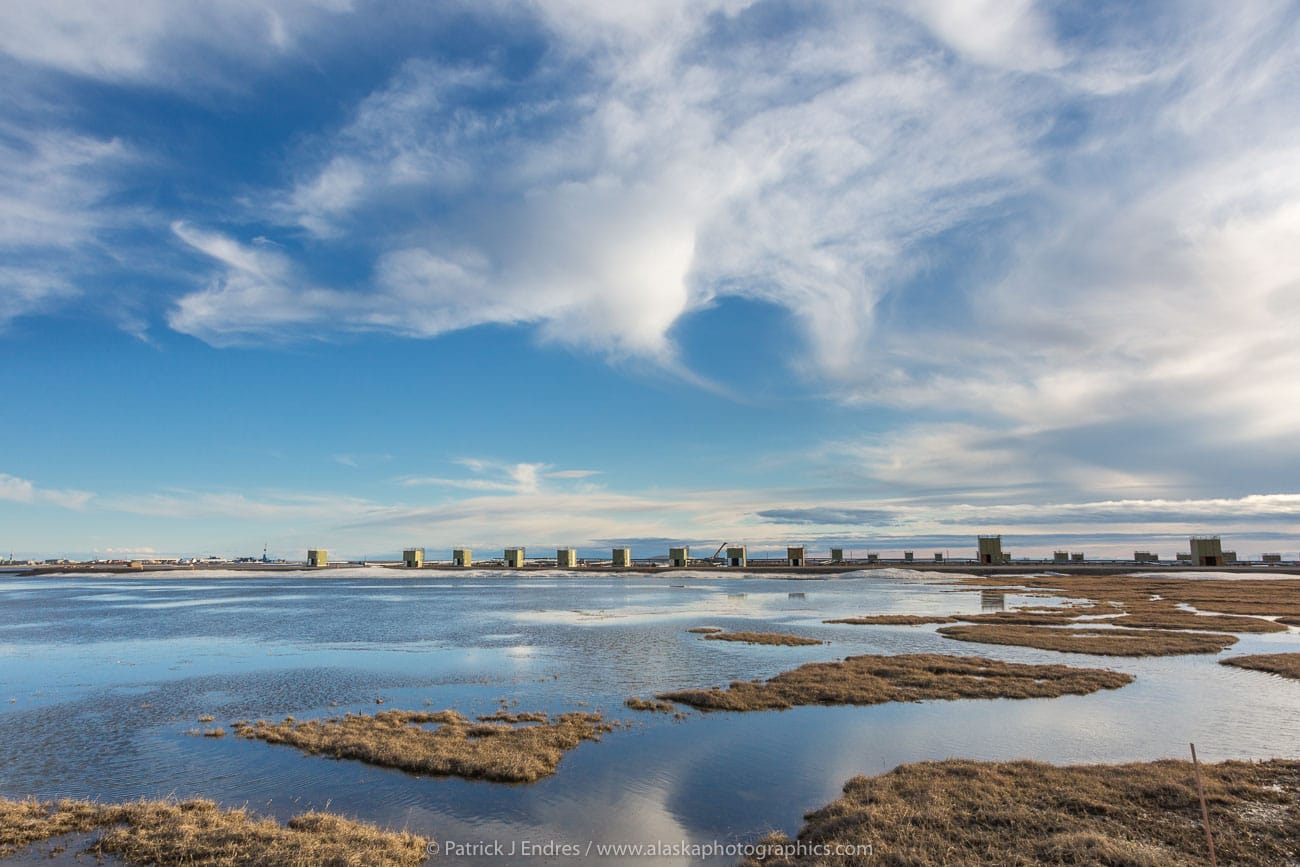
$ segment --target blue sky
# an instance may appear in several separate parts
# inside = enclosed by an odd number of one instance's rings
[[[1295,3],[741,2],[368,3],[360,0],[92,3],[7,2],[0,15],[0,319],[0,551],[21,556],[272,553],[292,557],[317,544],[345,556],[391,554],[406,544],[601,548],[623,540],[650,554],[672,541],[964,551],[976,532],[1004,532],[1014,553],[1179,551],[1188,532],[1220,532],[1241,554],[1300,550],[1300,74]]]

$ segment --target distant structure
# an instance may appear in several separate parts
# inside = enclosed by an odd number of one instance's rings
[[[1065,551],[1054,551],[1053,556],[1053,562],[1058,563],[1065,563],[1069,561],[1069,552]]]
[[[525,556],[525,549],[521,547],[504,549],[503,556],[506,568],[522,568]]]
[[[944,554],[941,552],[935,552],[933,556],[934,562],[939,563],[944,562]]]
[[[1268,564],[1278,564],[1282,562],[1282,555],[1279,553],[1263,553],[1261,556],[1261,562]]]
[[[1180,562],[1191,563],[1192,561],[1192,553],[1177,553],[1175,556],[1176,561]]]
[[[831,562],[837,564],[845,562],[844,549],[840,548],[830,548],[830,556]]]
[[[471,567],[473,563],[472,549],[465,547],[463,548],[454,548],[452,554],[452,562],[454,566],[461,567]]]
[[[1085,556],[1084,552],[1072,552],[1071,555],[1071,560],[1075,562],[1082,562],[1085,560]]]
[[[307,552],[307,564],[311,567],[325,567],[328,563],[328,551],[325,549],[309,549]]]
[[[1159,562],[1159,556],[1157,553],[1141,551],[1135,551],[1134,556],[1134,561],[1140,563]]]
[[[628,547],[618,547],[612,549],[612,566],[616,568],[631,568],[631,549]]]
[[[421,568],[423,564],[425,552],[423,548],[413,548],[411,549],[405,549],[403,553],[403,563],[406,568]]]
[[[1009,558],[1002,550],[1002,535],[980,535],[977,540],[978,546],[978,559],[981,564],[993,565],[1007,563]]]
[[[910,551],[905,551],[903,555],[904,561],[908,562],[912,562],[914,559],[914,552]]]
[[[1228,562],[1222,549],[1220,536],[1193,536],[1190,540],[1190,558],[1193,566],[1221,566]]]
[[[1224,565],[1236,563],[1238,559],[1235,551],[1223,551],[1223,563]]]
[[[879,553],[867,553],[867,562],[879,562]]]
[[[801,567],[806,565],[806,549],[802,546],[795,546],[791,547],[787,547],[787,564],[790,566]]]
[[[727,565],[731,567],[738,567],[742,568],[747,566],[747,551],[746,546],[729,546],[726,550]]]
[[[577,551],[573,548],[558,548],[556,555],[556,564],[557,568],[575,568],[577,564]]]
[[[669,552],[669,565],[675,567],[687,567],[689,559],[689,546],[682,546],[680,547],[670,547]]]

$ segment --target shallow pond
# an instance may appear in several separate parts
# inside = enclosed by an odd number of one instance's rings
[[[221,576],[0,578],[0,795],[117,799],[199,795],[285,817],[314,806],[461,843],[498,842],[516,853],[504,862],[572,860],[521,856],[521,843],[743,843],[774,829],[797,832],[804,812],[835,798],[847,778],[917,760],[953,757],[1098,762],[1186,756],[1189,741],[1206,760],[1300,754],[1300,683],[1216,664],[1226,654],[1300,650],[1300,632],[1246,637],[1222,655],[1129,660],[955,642],[922,627],[825,625],[822,619],[872,613],[968,613],[1045,600],[962,588],[904,570],[880,570],[819,580],[699,575],[591,577],[559,573],[409,572],[372,568],[318,573]],[[566,754],[556,775],[528,786],[432,778],[308,756],[254,741],[186,736],[203,713],[228,726],[231,720],[371,712],[389,708],[454,707],[466,714],[492,712],[505,699],[520,710],[595,710],[635,723]],[[626,710],[625,697],[772,675],[807,662],[864,653],[943,652],[1025,662],[1059,662],[1131,672],[1138,680],[1122,690],[1047,700],[933,702],[738,714],[691,714],[686,720]],[[771,647],[707,641],[685,631],[696,626],[796,632],[831,642],[817,647]],[[460,863],[504,863],[487,853],[450,859]],[[666,857],[636,863],[691,863],[693,859]],[[725,853],[705,861],[734,863]]]

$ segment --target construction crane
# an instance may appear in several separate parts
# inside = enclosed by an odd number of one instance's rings
[[[728,543],[724,542],[717,548],[714,554],[709,558],[711,562],[718,561],[721,553]]]

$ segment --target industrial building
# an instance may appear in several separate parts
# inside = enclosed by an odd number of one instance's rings
[[[675,567],[687,567],[689,560],[689,547],[684,546],[680,547],[670,547],[669,552],[669,565]]]
[[[1268,564],[1280,564],[1282,561],[1282,555],[1279,553],[1263,553],[1261,556],[1261,562]]]
[[[577,551],[573,548],[558,548],[556,554],[556,564],[557,568],[575,568],[577,565]]]
[[[612,566],[616,568],[630,568],[632,563],[631,558],[631,549],[627,547],[612,548]]]
[[[844,553],[844,549],[840,548],[832,548],[830,551],[830,556],[831,562],[837,564],[845,562]]]
[[[1070,556],[1071,560],[1075,562],[1082,562],[1085,560],[1085,556],[1084,552],[1073,552]]]
[[[1228,562],[1222,549],[1220,537],[1216,536],[1193,536],[1190,540],[1190,558],[1193,566],[1221,566]]]
[[[503,556],[505,566],[509,568],[520,568],[523,566],[525,557],[525,549],[521,547],[504,549]]]
[[[1140,563],[1159,562],[1159,556],[1157,553],[1141,551],[1135,551],[1134,556],[1134,561]]]
[[[325,567],[328,563],[328,553],[326,549],[309,549],[307,552],[307,564],[311,567]]]
[[[403,553],[403,563],[406,568],[420,568],[423,566],[425,551],[421,548],[413,548],[411,549],[405,549]]]
[[[790,566],[801,567],[806,565],[806,549],[802,546],[795,546],[791,547],[787,547],[787,564]]]
[[[726,549],[727,565],[733,567],[747,567],[747,551],[745,546],[733,546]]]
[[[454,566],[461,567],[470,567],[473,563],[472,549],[466,547],[464,548],[454,548],[452,554],[452,562]]]
[[[944,562],[944,554],[941,552],[935,552],[933,556],[934,562],[939,563]]]
[[[910,551],[904,551],[903,556],[904,561],[908,562],[912,562],[914,559],[914,552]]]
[[[1002,535],[980,535],[977,540],[978,548],[978,563],[989,565],[999,565],[1008,562],[1009,558],[1002,550]]]
[[[1053,556],[1053,563],[1065,563],[1069,561],[1069,551],[1054,551]]]

